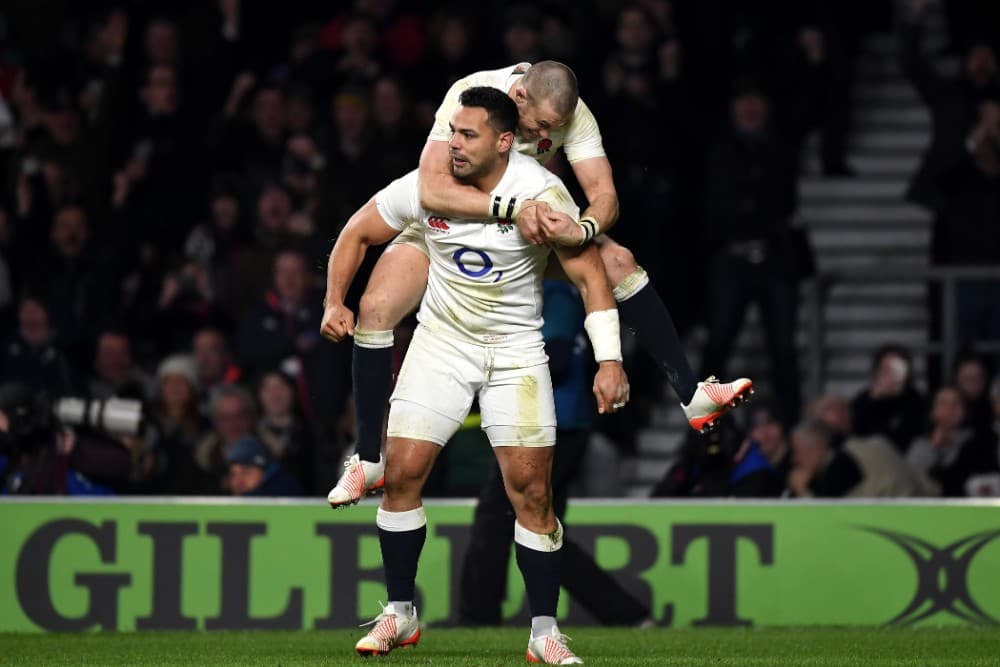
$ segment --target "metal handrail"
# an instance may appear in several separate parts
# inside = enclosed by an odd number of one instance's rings
[[[858,283],[882,284],[896,282],[938,283],[942,286],[941,301],[941,338],[918,347],[914,352],[940,352],[941,378],[948,377],[954,364],[959,345],[957,327],[957,298],[956,289],[958,281],[1000,281],[1000,266],[926,267],[884,266],[880,267],[862,267],[832,271],[822,271],[808,280],[806,304],[808,333],[808,394],[811,399],[823,393],[826,379],[826,321],[825,308],[830,288],[835,284]],[[1000,352],[1000,340],[984,340],[976,342],[976,348],[982,352]]]

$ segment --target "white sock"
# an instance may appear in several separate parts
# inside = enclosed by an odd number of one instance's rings
[[[533,638],[549,635],[556,635],[559,631],[555,617],[549,616],[537,616],[531,618],[531,634]]]
[[[387,612],[391,610],[395,614],[406,617],[412,617],[414,614],[414,610],[412,601],[390,601],[385,608]]]

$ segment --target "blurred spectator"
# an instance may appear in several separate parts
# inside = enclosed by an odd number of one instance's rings
[[[429,26],[429,47],[425,63],[416,74],[420,76],[420,127],[430,128],[433,122],[433,114],[445,91],[456,81],[472,71],[478,71],[485,68],[482,52],[482,41],[474,38],[474,13],[452,7],[438,11],[432,16]]]
[[[197,478],[192,486],[196,493],[210,495],[222,493],[228,490],[227,472],[224,461],[238,440],[254,433],[257,411],[253,397],[243,386],[233,384],[220,386],[211,396],[211,412],[212,430],[195,445],[194,458],[198,470]]]
[[[286,123],[286,102],[283,88],[273,83],[263,83],[258,86],[253,72],[245,71],[236,76],[224,108],[221,131],[218,135],[216,147],[216,165],[219,170],[242,173],[254,188],[279,177],[285,145]],[[253,91],[250,108],[244,116],[243,108],[245,97]]]
[[[525,4],[518,4],[507,9],[504,15],[502,39],[504,51],[500,60],[504,63],[513,64],[524,62],[533,63],[545,59],[545,54],[542,41],[542,12],[534,6]]]
[[[290,226],[293,212],[291,197],[281,185],[272,182],[266,184],[260,192],[256,204],[256,217],[251,240],[229,265],[229,271],[221,277],[223,283],[235,287],[226,293],[222,305],[226,313],[237,322],[244,311],[263,296],[271,283],[271,274],[275,255],[290,243],[292,236]]]
[[[227,303],[227,294],[233,290],[240,290],[241,286],[227,283],[228,269],[237,259],[248,244],[250,235],[243,214],[240,189],[236,178],[231,175],[221,175],[216,178],[210,201],[210,220],[193,227],[183,246],[183,257],[206,270],[210,278],[209,282],[218,300],[222,303]]]
[[[17,383],[32,393],[46,393],[50,398],[82,392],[83,387],[62,351],[56,346],[47,310],[42,300],[28,296],[20,301],[17,311],[17,332],[11,337],[4,341],[0,353],[0,385]]]
[[[925,14],[929,3],[922,0],[913,0],[910,12],[904,12],[900,26],[900,60],[904,73],[912,82],[931,113],[933,124],[932,141],[908,189],[908,197],[935,212],[934,237],[932,241],[932,259],[937,260],[948,257],[946,249],[941,247],[947,234],[948,222],[945,217],[949,197],[947,193],[948,181],[946,174],[964,163],[970,166],[970,131],[975,125],[983,102],[991,98],[996,99],[999,81],[996,57],[992,47],[982,42],[967,45],[960,75],[951,76],[940,73],[930,61],[923,47]],[[991,172],[983,172],[979,179],[995,180],[996,168]],[[972,152],[990,149],[986,144],[972,143]],[[976,173],[973,167],[969,175]]]
[[[153,493],[190,494],[197,491],[196,484],[199,474],[194,462],[194,451],[196,446],[209,430],[209,423],[198,411],[199,400],[197,367],[193,357],[185,355],[174,355],[164,359],[158,367],[156,388],[150,410],[150,426],[153,433],[151,448],[154,460],[145,483],[139,489]]]
[[[86,213],[80,206],[69,204],[58,209],[49,234],[50,242],[48,250],[35,265],[27,281],[30,291],[44,297],[58,344],[73,362],[82,368],[89,364],[97,331],[112,314],[115,304],[115,290],[89,243],[90,232]]]
[[[788,477],[789,492],[796,497],[899,497],[937,495],[937,489],[923,476],[909,467],[894,447],[882,440],[873,439],[863,442],[855,440],[846,441],[840,449],[837,445],[837,434],[821,422],[809,420],[796,427],[792,434],[793,452],[793,466]]]
[[[758,81],[745,77],[736,84],[730,106],[730,123],[716,138],[707,156],[705,239],[714,248],[707,269],[708,336],[703,355],[701,377],[713,372],[724,376],[727,362],[740,331],[748,304],[757,302],[765,331],[774,392],[786,424],[796,423],[801,405],[796,344],[798,289],[802,248],[795,247],[795,232],[790,224],[797,207],[797,183],[800,148],[805,128],[802,112],[789,105],[783,118],[774,118],[770,98]],[[810,95],[808,89],[802,89],[799,96]]]
[[[972,475],[984,473],[996,473],[999,469],[997,437],[993,432],[977,432],[967,424],[966,406],[960,391],[954,387],[946,386],[939,389],[934,396],[930,417],[930,430],[914,440],[906,455],[907,462],[916,469],[927,473],[940,484],[944,497],[967,496],[966,483]]]
[[[358,208],[379,189],[379,184],[400,174],[382,174],[371,168],[371,163],[374,136],[369,102],[364,92],[356,87],[343,90],[335,96],[332,106],[334,129],[329,144],[322,148],[326,156],[326,166],[321,176],[320,187],[321,197],[318,223],[321,236],[330,239]]]
[[[336,405],[349,379],[332,373],[336,347],[322,340],[316,323],[321,316],[321,296],[312,283],[305,256],[296,250],[284,250],[275,257],[273,268],[273,289],[255,306],[246,311],[239,327],[238,352],[241,367],[251,375],[278,368],[295,379],[298,403],[309,420],[319,417],[335,420],[340,413],[328,414],[330,407]]]
[[[340,33],[339,47],[334,54],[334,89],[341,89],[346,86],[357,87],[369,87],[383,70],[384,66],[378,54],[380,44],[375,21],[372,16],[364,13],[355,13],[345,18]]]
[[[993,415],[988,391],[992,370],[986,356],[967,351],[960,354],[955,366],[954,377],[954,385],[961,395],[965,404],[966,412],[966,424],[975,431],[981,433],[992,430]]]
[[[316,434],[311,425],[304,420],[297,406],[295,380],[280,371],[270,371],[263,374],[257,386],[257,397],[261,415],[257,428],[260,438],[268,443],[268,448],[289,472],[299,480],[308,493],[319,493],[328,480],[316,477],[317,471],[321,468]]]
[[[856,434],[861,435],[880,434],[886,436],[901,452],[905,452],[915,437],[922,432],[926,423],[926,400],[914,385],[911,354],[900,345],[889,344],[877,349],[873,357],[871,382],[856,395],[851,404],[851,420]]]
[[[130,398],[144,401],[151,395],[152,381],[144,371],[133,363],[132,354],[132,343],[128,334],[123,331],[114,329],[105,329],[98,334],[93,361],[93,375],[89,384],[90,397],[101,400],[113,397]]]
[[[391,75],[383,75],[374,83],[372,95],[372,118],[375,135],[373,147],[371,151],[376,160],[378,172],[387,178],[393,178],[406,173],[413,168],[414,160],[418,159],[425,140],[424,128],[415,126],[412,122],[412,112],[410,102],[399,78]]]
[[[209,327],[196,332],[192,339],[192,352],[197,369],[198,382],[196,386],[200,395],[207,401],[219,387],[238,382],[242,376],[242,371],[234,361],[226,334],[217,328]],[[209,405],[202,405],[200,411],[204,415],[210,415]]]
[[[344,12],[335,17],[324,26],[321,36],[321,43],[324,49],[345,49],[345,43],[355,39],[350,33],[350,21],[357,15],[364,15],[370,22],[381,53],[389,64],[397,68],[409,69],[417,65],[423,56],[426,38],[422,20],[417,16],[404,9],[399,8],[397,0],[353,0],[353,12]]]
[[[157,254],[179,246],[193,225],[203,193],[201,183],[205,181],[204,162],[199,159],[200,141],[196,127],[183,109],[176,66],[168,64],[156,64],[147,68],[140,92],[142,109],[133,127],[115,142],[124,151],[117,161],[120,167],[113,178],[112,205],[123,217],[117,243],[130,242],[138,247],[148,243]]]
[[[226,457],[228,468],[229,487],[233,495],[242,496],[300,496],[304,492],[297,480],[282,467],[280,463],[273,461],[270,454],[258,438],[252,435],[246,435],[235,442]]]

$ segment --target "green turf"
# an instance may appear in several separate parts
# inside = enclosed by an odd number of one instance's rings
[[[69,635],[0,635],[0,665],[130,665],[396,665],[487,666],[524,665],[526,630],[508,628],[483,630],[429,628],[417,648],[397,651],[386,657],[364,660],[353,653],[353,645],[362,631],[171,633],[136,633]],[[952,628],[908,630],[845,628],[805,628],[744,630],[686,629],[619,630],[602,628],[565,629],[575,638],[571,645],[589,665],[700,666],[806,665],[811,666],[1000,666],[1000,631]]]

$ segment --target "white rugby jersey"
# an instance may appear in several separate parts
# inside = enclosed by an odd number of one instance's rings
[[[476,220],[447,218],[422,209],[419,204],[418,171],[414,170],[375,194],[376,205],[385,223],[400,231],[414,223],[423,227],[430,260],[428,284],[417,317],[424,326],[479,344],[504,346],[542,340],[542,279],[550,248],[532,245],[523,238],[515,224],[505,220]],[[579,211],[561,180],[535,161],[512,151],[507,169],[493,192],[502,196],[541,200],[577,220]]]
[[[515,150],[546,164],[560,146],[564,148],[568,161],[572,163],[589,158],[605,156],[600,132],[596,119],[585,103],[580,98],[571,119],[564,127],[552,130],[549,138],[540,138],[530,141],[524,140],[519,133],[515,135]],[[435,121],[428,138],[437,141],[447,141],[452,137],[449,125],[454,112],[459,105],[459,98],[462,92],[470,87],[481,86],[493,87],[508,93],[512,85],[532,66],[529,62],[500,69],[476,72],[455,82],[448,91],[442,103],[435,113]]]

